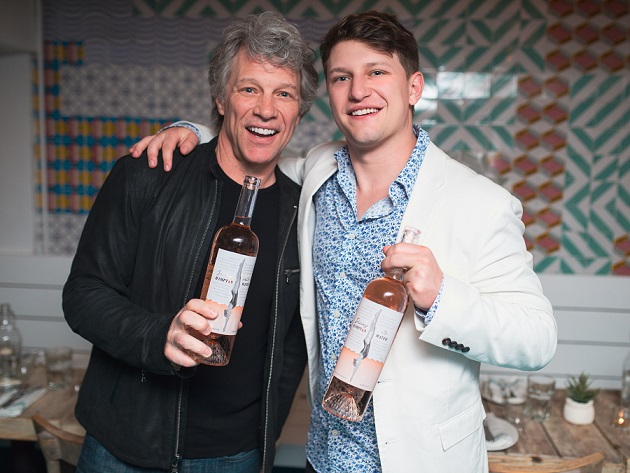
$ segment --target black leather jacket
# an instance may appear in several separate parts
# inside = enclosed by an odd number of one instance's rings
[[[183,158],[176,152],[172,171],[164,172],[160,163],[156,169],[148,168],[146,156],[136,159],[126,156],[119,159],[102,187],[86,222],[63,294],[63,306],[66,319],[72,329],[93,344],[91,358],[79,395],[76,416],[80,423],[115,456],[138,466],[177,470],[186,421],[188,378],[195,369],[175,370],[164,354],[166,336],[172,319],[193,295],[195,284],[206,265],[205,258],[215,230],[220,196],[220,183],[216,178],[216,140],[200,146]],[[273,312],[269,330],[265,388],[262,401],[259,447],[263,455],[264,471],[271,471],[275,452],[275,443],[287,415],[306,363],[306,350],[299,312],[299,278],[296,223],[300,188],[276,168],[276,176],[280,191],[278,245]]]

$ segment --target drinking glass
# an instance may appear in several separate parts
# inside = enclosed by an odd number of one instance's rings
[[[45,355],[47,372],[48,388],[54,390],[63,389],[72,385],[73,384],[71,364],[72,356],[72,351],[70,347],[53,347],[45,349]]]
[[[630,425],[630,409],[626,406],[622,405],[614,406],[613,413],[613,422],[612,424],[614,428],[621,429],[627,429]]]
[[[543,375],[530,375],[528,378],[526,403],[523,411],[525,415],[536,421],[543,422],[549,418],[551,413],[551,408],[553,396],[555,392],[555,379],[549,376]]]

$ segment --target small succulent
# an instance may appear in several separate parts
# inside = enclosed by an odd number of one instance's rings
[[[599,392],[599,389],[590,389],[590,385],[589,374],[583,373],[578,376],[580,377],[569,376],[569,380],[567,385],[568,395],[573,401],[580,403],[586,403],[595,398]]]

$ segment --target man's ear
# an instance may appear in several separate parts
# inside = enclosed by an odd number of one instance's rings
[[[217,107],[217,109],[220,115],[224,116],[224,110],[222,102],[220,99],[216,98],[215,101],[215,103]]]
[[[418,71],[411,76],[409,80],[410,91],[409,100],[410,105],[414,106],[418,101],[421,98],[424,87],[424,79],[422,73]]]

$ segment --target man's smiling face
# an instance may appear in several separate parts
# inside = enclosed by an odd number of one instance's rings
[[[300,119],[299,113],[300,95],[300,77],[298,73],[285,67],[279,67],[269,63],[260,62],[249,57],[242,49],[234,59],[231,76],[226,87],[225,99],[216,101],[218,110],[224,117],[219,136],[223,151],[230,149],[233,156],[246,169],[265,168],[275,165],[281,152],[288,143]],[[220,156],[220,162],[225,160],[229,156]]]
[[[326,81],[331,108],[335,121],[346,138],[350,147],[368,149],[383,145],[395,138],[401,133],[408,135],[412,122],[411,105],[415,104],[420,97],[422,86],[420,84],[420,95],[412,86],[413,79],[422,81],[422,76],[418,72],[409,79],[396,53],[392,56],[376,51],[360,41],[350,40],[340,42],[332,48],[328,64]]]

